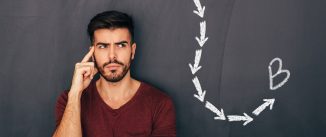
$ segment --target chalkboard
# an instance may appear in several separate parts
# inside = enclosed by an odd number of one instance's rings
[[[23,1],[1,0],[0,5],[0,39],[1,43],[0,58],[0,136],[7,137],[43,137],[50,136],[54,130],[54,107],[57,98],[62,91],[69,88],[75,63],[81,60],[88,50],[89,42],[86,31],[89,20],[97,13],[108,10],[117,10],[128,13],[134,18],[137,49],[135,59],[132,65],[132,74],[135,78],[149,83],[162,90],[173,98],[177,113],[177,134],[181,137],[324,137],[326,126],[325,116],[326,112],[326,92],[325,88],[326,66],[326,7],[326,2],[321,0],[183,0],[93,0],[89,1],[81,0],[27,0]]]

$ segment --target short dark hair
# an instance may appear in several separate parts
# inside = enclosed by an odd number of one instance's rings
[[[92,44],[94,41],[94,32],[98,29],[104,29],[102,28],[111,29],[122,28],[126,28],[129,30],[131,37],[131,43],[135,42],[134,41],[134,29],[133,22],[132,18],[128,14],[117,11],[111,10],[113,11],[107,11],[100,13],[93,17],[88,25],[87,31],[91,42]]]

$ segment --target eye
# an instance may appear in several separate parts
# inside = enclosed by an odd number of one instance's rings
[[[105,45],[101,44],[97,46],[98,48],[102,49],[107,47],[107,45]]]
[[[123,48],[127,46],[126,45],[125,43],[121,43],[117,45],[119,48]]]

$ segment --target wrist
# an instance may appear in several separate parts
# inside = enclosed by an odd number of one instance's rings
[[[81,91],[71,90],[68,92],[68,98],[76,99],[80,99],[82,94],[82,92]]]

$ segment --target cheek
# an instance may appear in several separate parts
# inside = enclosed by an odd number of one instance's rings
[[[104,58],[106,57],[102,57],[104,56],[99,54],[94,54],[94,58],[96,62],[96,64],[99,66],[103,66],[101,65],[105,62]]]
[[[123,58],[120,59],[124,59],[123,60],[125,63],[129,62],[132,58],[132,53],[128,52],[123,55]]]
[[[101,61],[103,61],[106,57],[106,53],[105,53],[102,51],[97,51],[95,52],[94,53],[95,58],[96,56],[96,60]]]

